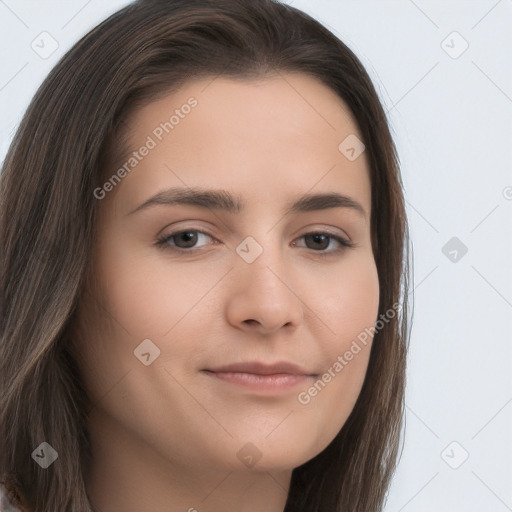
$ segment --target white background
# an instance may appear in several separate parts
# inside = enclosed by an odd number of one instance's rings
[[[313,15],[352,48],[370,73],[389,117],[401,160],[413,250],[413,293],[414,309],[408,372],[406,424],[402,457],[389,494],[386,512],[512,512],[512,179],[512,0],[433,1],[429,0],[296,0],[286,2]],[[0,161],[4,157],[15,130],[35,90],[59,58],[89,29],[128,2],[121,0],[31,0],[0,0]],[[30,46],[46,30],[60,45],[49,58],[41,58]],[[456,246],[443,248],[454,236]],[[462,459],[466,451],[468,459],[455,469]],[[468,249],[462,256],[461,243]]]

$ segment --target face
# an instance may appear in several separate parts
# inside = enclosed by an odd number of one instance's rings
[[[316,456],[335,438],[352,410],[363,383],[371,347],[371,336],[362,344],[357,336],[375,324],[378,312],[379,282],[371,244],[370,218],[371,196],[368,163],[364,150],[358,157],[353,140],[363,139],[350,113],[334,92],[309,76],[289,73],[252,82],[220,78],[190,82],[180,90],[132,113],[127,121],[130,150],[138,155],[111,168],[110,176],[118,176],[96,193],[100,212],[93,258],[95,286],[86,296],[79,313],[80,362],[87,390],[94,404],[90,427],[99,443],[101,432],[111,432],[105,448],[118,440],[138,447],[139,458],[149,450],[170,466],[200,471],[206,467],[243,471],[289,471]],[[256,363],[267,365],[285,362],[295,367],[263,368],[239,366],[222,372],[223,366]],[[255,376],[265,371],[274,377]]]

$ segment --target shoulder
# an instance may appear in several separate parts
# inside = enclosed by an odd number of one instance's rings
[[[16,497],[10,493],[7,489],[4,484],[0,483],[0,512],[22,512],[24,511],[20,508],[15,507]]]

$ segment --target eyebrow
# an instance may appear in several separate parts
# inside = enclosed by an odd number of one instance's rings
[[[151,197],[127,214],[128,215],[160,205],[189,205],[216,210],[225,211],[232,214],[241,213],[244,209],[244,204],[241,198],[233,195],[227,191],[222,189],[213,190],[195,187],[182,188],[178,187],[168,189],[160,192]],[[337,208],[344,208],[353,210],[366,219],[367,215],[361,204],[351,197],[334,192],[328,193],[306,194],[286,205],[284,215]]]

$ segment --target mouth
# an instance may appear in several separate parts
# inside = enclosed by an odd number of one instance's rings
[[[285,374],[300,376],[318,376],[315,374],[308,371],[299,365],[291,362],[283,361],[269,364],[257,361],[250,361],[248,362],[236,363],[214,368],[209,368],[205,370],[217,373],[245,373],[259,375],[263,376]]]
[[[258,362],[247,362],[234,364],[212,369],[208,369],[202,370],[202,373],[217,381],[247,389],[256,392],[273,394],[286,391],[307,383],[318,375],[308,372],[296,364],[286,362],[282,362],[271,364],[266,364]]]
[[[291,389],[307,383],[314,377],[305,375],[284,374],[262,375],[248,373],[230,372],[214,372],[203,369],[203,373],[219,381],[255,391],[274,393]]]

